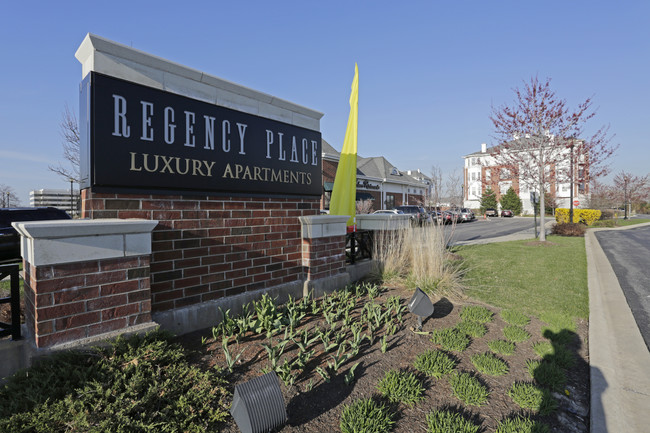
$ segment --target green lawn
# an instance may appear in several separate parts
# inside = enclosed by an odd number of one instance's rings
[[[626,226],[650,222],[650,219],[631,219],[625,220],[621,218],[618,218],[616,222],[617,226]]]
[[[471,297],[498,307],[517,310],[529,315],[539,317],[547,313],[563,313],[573,317],[588,318],[587,264],[584,237],[572,237],[548,236],[549,245],[540,245],[531,240],[464,246],[458,248],[454,251],[464,257],[467,271],[464,281],[467,286],[466,294]]]

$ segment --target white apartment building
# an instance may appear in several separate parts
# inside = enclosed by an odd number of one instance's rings
[[[76,216],[78,212],[78,205],[80,198],[78,190],[52,189],[42,189],[30,191],[30,206],[35,207],[54,207],[66,211],[71,216]]]
[[[483,193],[489,186],[496,192],[497,200],[512,187],[518,195],[522,202],[522,214],[533,214],[533,206],[531,200],[531,189],[520,179],[516,178],[505,168],[498,165],[496,160],[487,150],[487,145],[483,143],[480,151],[464,156],[464,207],[476,209],[480,207],[480,201]],[[573,188],[573,194],[574,208],[586,207],[589,197],[588,184],[585,180],[586,163],[583,158],[574,163]],[[565,208],[570,207],[571,182],[567,180],[562,182],[552,180],[547,187],[547,191],[555,201],[556,207]],[[561,153],[566,152],[566,160],[558,163],[554,166],[546,167],[547,175],[552,170],[561,170],[568,173],[570,164],[570,154],[571,150],[567,149]]]

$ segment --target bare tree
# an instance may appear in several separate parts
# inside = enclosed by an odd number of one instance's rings
[[[439,208],[443,194],[443,177],[442,170],[437,166],[432,166],[431,171],[431,189],[430,187],[431,194],[430,201],[435,208]]]
[[[373,201],[371,200],[357,200],[356,203],[356,214],[370,214],[373,209]]]
[[[569,109],[565,100],[558,98],[550,86],[550,78],[542,83],[535,77],[524,83],[523,89],[514,89],[516,97],[513,105],[504,105],[500,107],[492,107],[491,119],[498,145],[491,148],[490,153],[495,159],[501,170],[505,170],[511,178],[517,179],[533,191],[537,191],[540,201],[540,209],[545,209],[544,192],[549,192],[554,195],[551,186],[554,182],[563,182],[572,177],[575,169],[572,161],[580,161],[584,164],[583,177],[585,181],[608,173],[607,159],[612,155],[618,146],[611,146],[607,128],[601,128],[592,137],[584,138],[586,122],[595,115],[590,98],[581,103],[573,110]],[[544,212],[540,212],[540,241],[545,241],[544,220]]]
[[[49,170],[59,175],[67,181],[73,180],[78,183],[81,181],[80,176],[80,137],[79,128],[76,116],[66,104],[60,125],[60,131],[62,140],[63,152],[63,156],[67,164],[63,165],[60,163],[56,166],[48,166]]]
[[[447,179],[445,183],[446,189],[446,194],[449,198],[451,207],[463,207],[463,181],[462,174],[458,170],[454,170],[448,174]]]
[[[20,201],[18,197],[12,187],[6,185],[0,184],[0,207],[4,208],[11,207],[15,207],[20,205]]]
[[[647,198],[650,193],[650,175],[642,176],[636,176],[624,171],[620,171],[614,178],[614,196],[619,202],[623,202],[625,209],[625,219],[629,218],[629,209],[632,204],[641,202],[643,199]]]
[[[616,201],[613,187],[600,182],[596,179],[592,179],[588,203],[588,207],[594,209],[610,209],[615,207],[615,203]]]

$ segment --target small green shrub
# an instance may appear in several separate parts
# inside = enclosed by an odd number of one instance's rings
[[[439,345],[446,350],[460,352],[464,351],[469,345],[470,342],[468,336],[454,328],[445,328],[447,329],[434,330],[432,334],[432,342]]]
[[[525,409],[529,409],[539,413],[541,415],[548,415],[557,409],[557,403],[548,390],[540,388],[531,383],[521,382],[516,382],[508,392],[508,394],[516,404]]]
[[[541,358],[545,358],[549,355],[553,355],[554,354],[554,350],[553,346],[550,342],[546,341],[542,341],[533,344],[533,349],[536,354]]]
[[[500,313],[503,320],[508,324],[523,327],[527,326],[530,322],[530,318],[522,313],[514,310],[504,310]]]
[[[460,312],[460,316],[463,321],[472,321],[482,323],[488,323],[492,321],[493,314],[490,310],[484,307],[480,306],[464,306]]]
[[[172,343],[168,334],[161,332],[153,332],[143,336],[120,337],[108,347],[81,353],[75,352],[42,360],[37,366],[14,375],[0,392],[0,431],[25,431],[36,432],[85,431],[109,432],[120,431],[160,431],[173,429],[188,432],[215,431],[228,416],[229,395],[225,383],[214,370],[204,371],[188,364],[182,347]]]
[[[456,366],[456,362],[443,352],[435,350],[429,350],[417,356],[414,362],[414,366],[417,370],[422,372],[437,379],[439,379],[445,375],[450,373]]]
[[[559,366],[551,362],[534,360],[528,360],[526,364],[529,375],[540,384],[549,388],[554,391],[562,391],[566,383],[566,375],[563,369]]]
[[[536,421],[534,421],[526,417],[516,416],[518,417],[501,420],[498,425],[495,433],[550,433],[551,431],[547,424]]]
[[[496,357],[491,353],[484,353],[480,354],[472,355],[471,360],[475,367],[482,373],[487,374],[493,376],[499,376],[507,374],[509,370],[507,364],[502,360]]]
[[[568,369],[575,365],[575,358],[572,352],[563,345],[559,344],[553,344],[547,341],[544,341],[533,344],[533,349],[537,355],[545,360],[553,363],[562,368]]]
[[[473,321],[469,321],[463,320],[456,325],[456,329],[465,334],[471,337],[478,338],[484,336],[487,332],[487,328],[481,323]]]
[[[508,356],[513,354],[515,349],[515,344],[512,342],[504,340],[494,340],[487,342],[488,346],[493,353],[499,354]]]
[[[506,339],[514,343],[524,342],[530,338],[530,334],[524,329],[513,325],[509,325],[503,328],[503,333]]]
[[[610,219],[606,220],[601,220],[597,221],[592,224],[592,227],[605,228],[612,228],[616,227],[616,223],[613,219]]]
[[[359,399],[349,405],[344,405],[340,421],[340,428],[342,433],[386,433],[390,431],[394,423],[393,415],[384,404],[380,405],[372,399]]]
[[[391,402],[396,403],[400,402],[409,405],[415,404],[423,398],[424,388],[420,382],[414,374],[409,372],[402,372],[395,370],[389,370],[379,382],[377,386],[379,392]]]
[[[480,426],[473,423],[458,413],[447,410],[434,411],[426,415],[427,425],[427,433],[447,433],[451,432],[458,433],[479,433]]]
[[[585,233],[586,229],[585,225],[578,223],[557,223],[552,227],[551,234],[555,235],[564,236],[583,237]]]
[[[480,407],[486,403],[489,396],[489,392],[486,387],[482,385],[478,379],[467,373],[463,373],[453,372],[449,377],[449,382],[453,392],[453,395],[466,404]]]

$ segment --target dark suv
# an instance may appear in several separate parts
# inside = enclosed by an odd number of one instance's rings
[[[12,262],[20,260],[21,256],[20,251],[20,236],[12,226],[11,222],[41,221],[46,220],[53,220],[72,219],[65,211],[53,207],[39,208],[0,208],[0,263]]]
[[[413,205],[401,205],[403,206],[398,206],[394,209],[401,211],[405,214],[409,214],[412,224],[421,225],[430,222],[430,218],[428,214],[424,208],[419,206]]]

